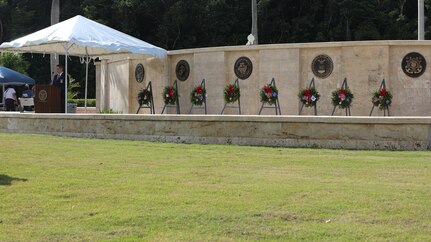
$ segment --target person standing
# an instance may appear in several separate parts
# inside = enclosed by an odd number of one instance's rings
[[[5,106],[6,110],[4,111],[15,111],[15,104],[17,99],[16,94],[16,92],[14,88],[10,86],[9,85],[4,94]]]
[[[65,78],[64,67],[61,65],[57,65],[56,68],[56,75],[54,75],[51,85],[58,86],[60,89],[61,99],[60,102],[61,108],[61,112],[64,113],[65,111]]]

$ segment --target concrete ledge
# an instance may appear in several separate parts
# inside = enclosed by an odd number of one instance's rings
[[[193,115],[137,115],[99,114],[45,114],[23,113],[0,113],[0,132],[7,133],[25,133],[44,134],[77,137],[123,139],[187,143],[254,145],[264,146],[307,147],[347,149],[377,149],[400,150],[430,150],[431,144],[431,117],[348,117],[310,116],[259,116],[251,115],[247,116]]]
[[[97,113],[96,107],[87,107],[87,110],[85,110],[85,107],[76,107],[76,112],[79,113],[93,114]]]
[[[431,41],[427,40],[422,41],[412,40],[378,40],[376,41],[351,41],[329,42],[321,42],[299,43],[272,44],[266,44],[254,45],[246,46],[248,45],[234,46],[208,47],[191,49],[185,49],[168,51],[168,55],[172,56],[177,55],[190,54],[208,52],[232,51],[257,50],[269,50],[288,49],[303,48],[301,49],[314,48],[328,48],[347,47],[370,46],[431,46]]]

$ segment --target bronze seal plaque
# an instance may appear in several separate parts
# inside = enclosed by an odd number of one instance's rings
[[[43,89],[39,91],[38,96],[39,100],[42,102],[46,102],[47,98],[48,98],[48,94],[46,90],[44,89]]]
[[[425,72],[427,63],[426,62],[425,58],[419,53],[415,52],[411,52],[406,55],[403,59],[401,65],[401,67],[404,73],[408,76],[414,78],[419,77]]]
[[[333,70],[333,62],[331,58],[327,55],[323,54],[316,56],[313,60],[311,65],[312,71],[316,77],[324,79],[330,76]]]
[[[187,61],[185,60],[181,60],[177,63],[176,68],[176,76],[178,80],[183,81],[187,80],[188,76],[189,78],[190,71],[190,67]]]
[[[238,58],[234,65],[234,71],[236,76],[240,79],[244,80],[248,78],[252,73],[253,69],[253,65],[251,61],[248,57],[244,57],[244,56]]]
[[[138,83],[142,83],[143,79],[144,81],[145,74],[145,70],[143,64],[140,63],[136,66],[135,71],[135,76],[136,80]]]

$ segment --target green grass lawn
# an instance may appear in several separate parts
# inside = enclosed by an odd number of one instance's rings
[[[178,241],[283,240],[348,241],[357,240],[380,241],[431,241],[431,152],[358,151],[227,146],[223,145],[192,145],[130,141],[66,138],[38,135],[0,134],[0,241],[64,241],[125,240]]]

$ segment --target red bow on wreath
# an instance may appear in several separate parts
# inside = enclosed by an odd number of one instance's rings
[[[170,96],[173,96],[174,94],[174,89],[172,88],[170,88],[168,92],[169,97]]]
[[[264,86],[265,92],[270,93],[271,93],[271,90],[269,86],[267,85]]]
[[[235,86],[231,85],[229,87],[229,93],[234,93],[234,87]]]

